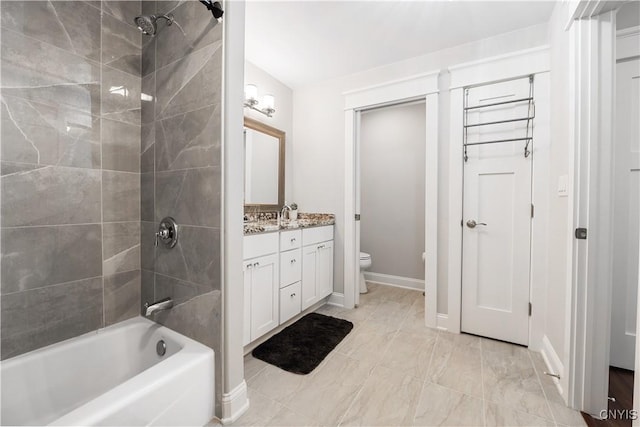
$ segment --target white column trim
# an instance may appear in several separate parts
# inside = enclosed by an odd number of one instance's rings
[[[250,404],[247,392],[247,386],[245,381],[243,381],[229,393],[223,393],[222,398],[222,415],[221,420],[222,424],[231,424],[238,420],[248,409]]]

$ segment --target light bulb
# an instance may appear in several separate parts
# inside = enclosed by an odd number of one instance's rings
[[[252,84],[249,84],[245,86],[245,100],[249,101],[253,101],[257,100],[257,86]]]
[[[273,95],[264,95],[262,103],[262,108],[271,110],[275,109],[275,99]]]

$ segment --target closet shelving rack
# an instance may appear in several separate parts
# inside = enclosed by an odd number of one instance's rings
[[[529,97],[472,106],[468,106],[468,100],[469,88],[465,89],[464,107],[463,130],[464,162],[468,161],[467,147],[470,146],[525,141],[524,154],[524,158],[530,155],[529,145],[533,143],[533,121],[535,117],[535,101],[533,96],[534,82],[534,75],[529,75]],[[474,142],[468,142],[468,129],[478,127],[494,125],[513,122],[521,122],[526,120],[526,132],[524,137],[500,139]],[[503,105],[523,103],[528,102],[527,116],[523,117],[494,121],[469,124],[468,116],[469,112],[486,108]]]

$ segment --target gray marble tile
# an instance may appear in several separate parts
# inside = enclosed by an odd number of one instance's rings
[[[97,277],[28,291],[16,294],[2,296],[2,319],[1,358],[5,359],[79,335],[101,328],[103,319],[102,302],[102,277]],[[16,331],[16,326],[6,322],[8,315],[15,311],[16,307],[27,313],[27,321],[23,322],[20,330]],[[9,324],[12,328],[12,334],[5,333],[5,324]]]
[[[284,371],[272,365],[268,364],[267,366],[251,378],[247,383],[249,388],[254,390],[267,396],[273,400],[281,404],[286,404],[295,395],[296,391],[301,389],[304,384],[311,385],[310,379],[310,375],[299,375]]]
[[[413,423],[416,426],[484,426],[483,403],[481,399],[467,395],[438,385],[430,382],[426,382],[422,390]]]
[[[523,412],[547,419],[553,418],[542,388],[538,382],[529,378],[515,377],[496,377],[484,371],[483,380],[485,400]]]
[[[384,355],[386,350],[395,334],[395,331],[390,332],[385,330],[381,330],[377,326],[368,322],[350,332],[341,343],[337,346],[336,351],[341,353],[351,358],[368,362],[376,365]]]
[[[21,173],[37,169],[38,169],[42,166],[34,165],[35,164],[16,163],[1,161],[0,164],[0,176],[10,175],[14,174]]]
[[[154,123],[155,118],[156,98],[156,79],[155,74],[149,74],[141,78],[141,93],[143,94],[141,97],[141,123],[146,124]]]
[[[155,167],[155,144],[152,144],[145,149],[140,155],[140,172],[142,173],[153,174]],[[151,194],[153,195],[153,190]]]
[[[161,171],[220,165],[220,155],[221,119],[220,104],[214,106],[210,106],[156,122],[155,132],[156,150],[156,170]]]
[[[102,88],[101,92],[102,110],[103,117],[126,122],[131,124],[140,125],[141,121],[141,78],[109,67],[102,67]]]
[[[220,43],[214,43],[178,61],[172,63],[156,71],[156,118],[165,118],[201,108],[205,106],[219,104],[221,100],[221,86],[222,48]]]
[[[566,406],[566,404],[553,401],[548,401],[549,405],[553,414],[555,421],[559,424],[570,426],[586,426],[586,422],[584,420],[580,412]]]
[[[102,20],[102,62],[103,64],[140,77],[141,63],[141,53],[142,33],[135,27],[105,14]]]
[[[152,172],[146,172],[141,174],[140,175],[140,186],[141,220],[146,221],[155,222],[154,202],[155,174]]]
[[[105,326],[119,322],[137,316],[139,313],[141,302],[141,274],[139,270],[135,270],[104,277],[104,308]]]
[[[141,75],[145,76],[155,71],[156,37],[152,37],[144,35],[142,38],[142,52]],[[156,1],[152,0],[142,0],[142,14],[147,15],[156,14]]]
[[[153,271],[155,267],[155,256],[156,248],[154,245],[155,237],[155,233],[158,227],[156,223],[153,222],[141,221],[139,242],[140,240],[141,254],[141,268],[148,270]]]
[[[102,169],[122,171],[135,172],[140,172],[140,126],[118,121],[102,119]]]
[[[216,354],[220,354],[220,337],[221,313],[221,295],[220,291],[213,291],[206,294],[193,298],[182,304],[175,306],[170,310],[158,312],[153,315],[154,320],[176,331],[212,348],[216,351]]]
[[[2,284],[1,288],[2,294],[36,288],[102,275],[102,263],[101,226],[97,225],[84,225],[41,227],[11,228],[2,230]]]
[[[141,281],[140,312],[142,314],[144,309],[143,306],[145,302],[149,302],[156,301],[154,290],[154,280],[155,274],[153,271],[145,270],[141,270]]]
[[[76,109],[90,115],[100,116],[100,67],[98,63],[38,41],[6,30],[2,30],[2,44],[0,48],[1,83],[3,96],[10,96],[19,97],[32,101],[54,106],[63,106]]]
[[[131,0],[106,0],[102,2],[102,11],[116,18],[133,26],[135,17],[141,15],[141,1]]]
[[[159,221],[166,216],[172,216],[179,224],[212,227],[220,227],[220,221],[221,173],[219,167],[208,167],[204,168],[165,172],[155,172],[155,220]]]
[[[155,123],[146,123],[141,125],[140,140],[140,150],[141,154],[146,152],[154,145],[155,141]],[[141,171],[146,172],[153,171],[153,163],[149,169],[141,168]],[[153,162],[154,158],[152,156],[149,160]]]
[[[209,287],[199,285],[159,274],[156,274],[155,279],[155,289],[154,294],[156,299],[158,300],[169,297],[173,300],[176,305],[185,303],[198,296],[202,295],[211,291]]]
[[[160,11],[166,14],[165,10],[170,10],[174,17],[174,24],[158,32],[156,39],[156,65],[158,69],[198,50],[211,44],[218,43],[222,40],[222,27],[202,5],[197,2],[184,1],[177,7],[161,2],[157,5]]]
[[[342,420],[340,425],[389,426],[411,425],[417,405],[422,383],[414,378],[377,365],[374,369]]]
[[[103,222],[113,222],[136,221],[140,219],[140,178],[139,174],[126,172],[106,171],[102,171]]]
[[[86,3],[71,1],[6,1],[2,3],[1,14],[1,24],[3,28],[9,29],[93,60],[100,61],[100,11]]]
[[[156,250],[155,271],[161,274],[208,287],[209,290],[220,289],[220,233],[218,229],[200,227],[182,226],[180,224],[178,244],[172,249],[159,245]]]
[[[140,269],[141,256],[140,231],[140,222],[123,222],[121,223],[103,223],[103,275],[107,276],[117,273]]]
[[[508,407],[489,402],[485,402],[485,410],[486,424],[490,426],[498,426],[513,427],[520,426],[533,427],[537,426],[550,427],[554,426],[555,424],[552,420],[544,419],[524,412],[518,411]]]
[[[51,106],[20,98],[2,96],[1,117],[2,158],[7,161],[47,165],[71,166],[86,168],[100,168],[100,120],[83,111],[67,108],[61,105]]]
[[[2,188],[2,227],[86,223],[95,223],[100,222],[100,170],[70,168],[53,166],[47,166],[36,169],[5,175],[1,178]]]

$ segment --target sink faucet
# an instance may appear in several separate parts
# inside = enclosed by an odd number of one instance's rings
[[[173,302],[171,298],[168,297],[150,304],[147,301],[144,305],[145,311],[145,316],[149,316],[155,312],[169,309],[173,307]]]
[[[291,206],[285,203],[280,213],[280,217],[283,221],[284,219],[284,214],[285,210],[289,211],[290,213],[291,209]]]

